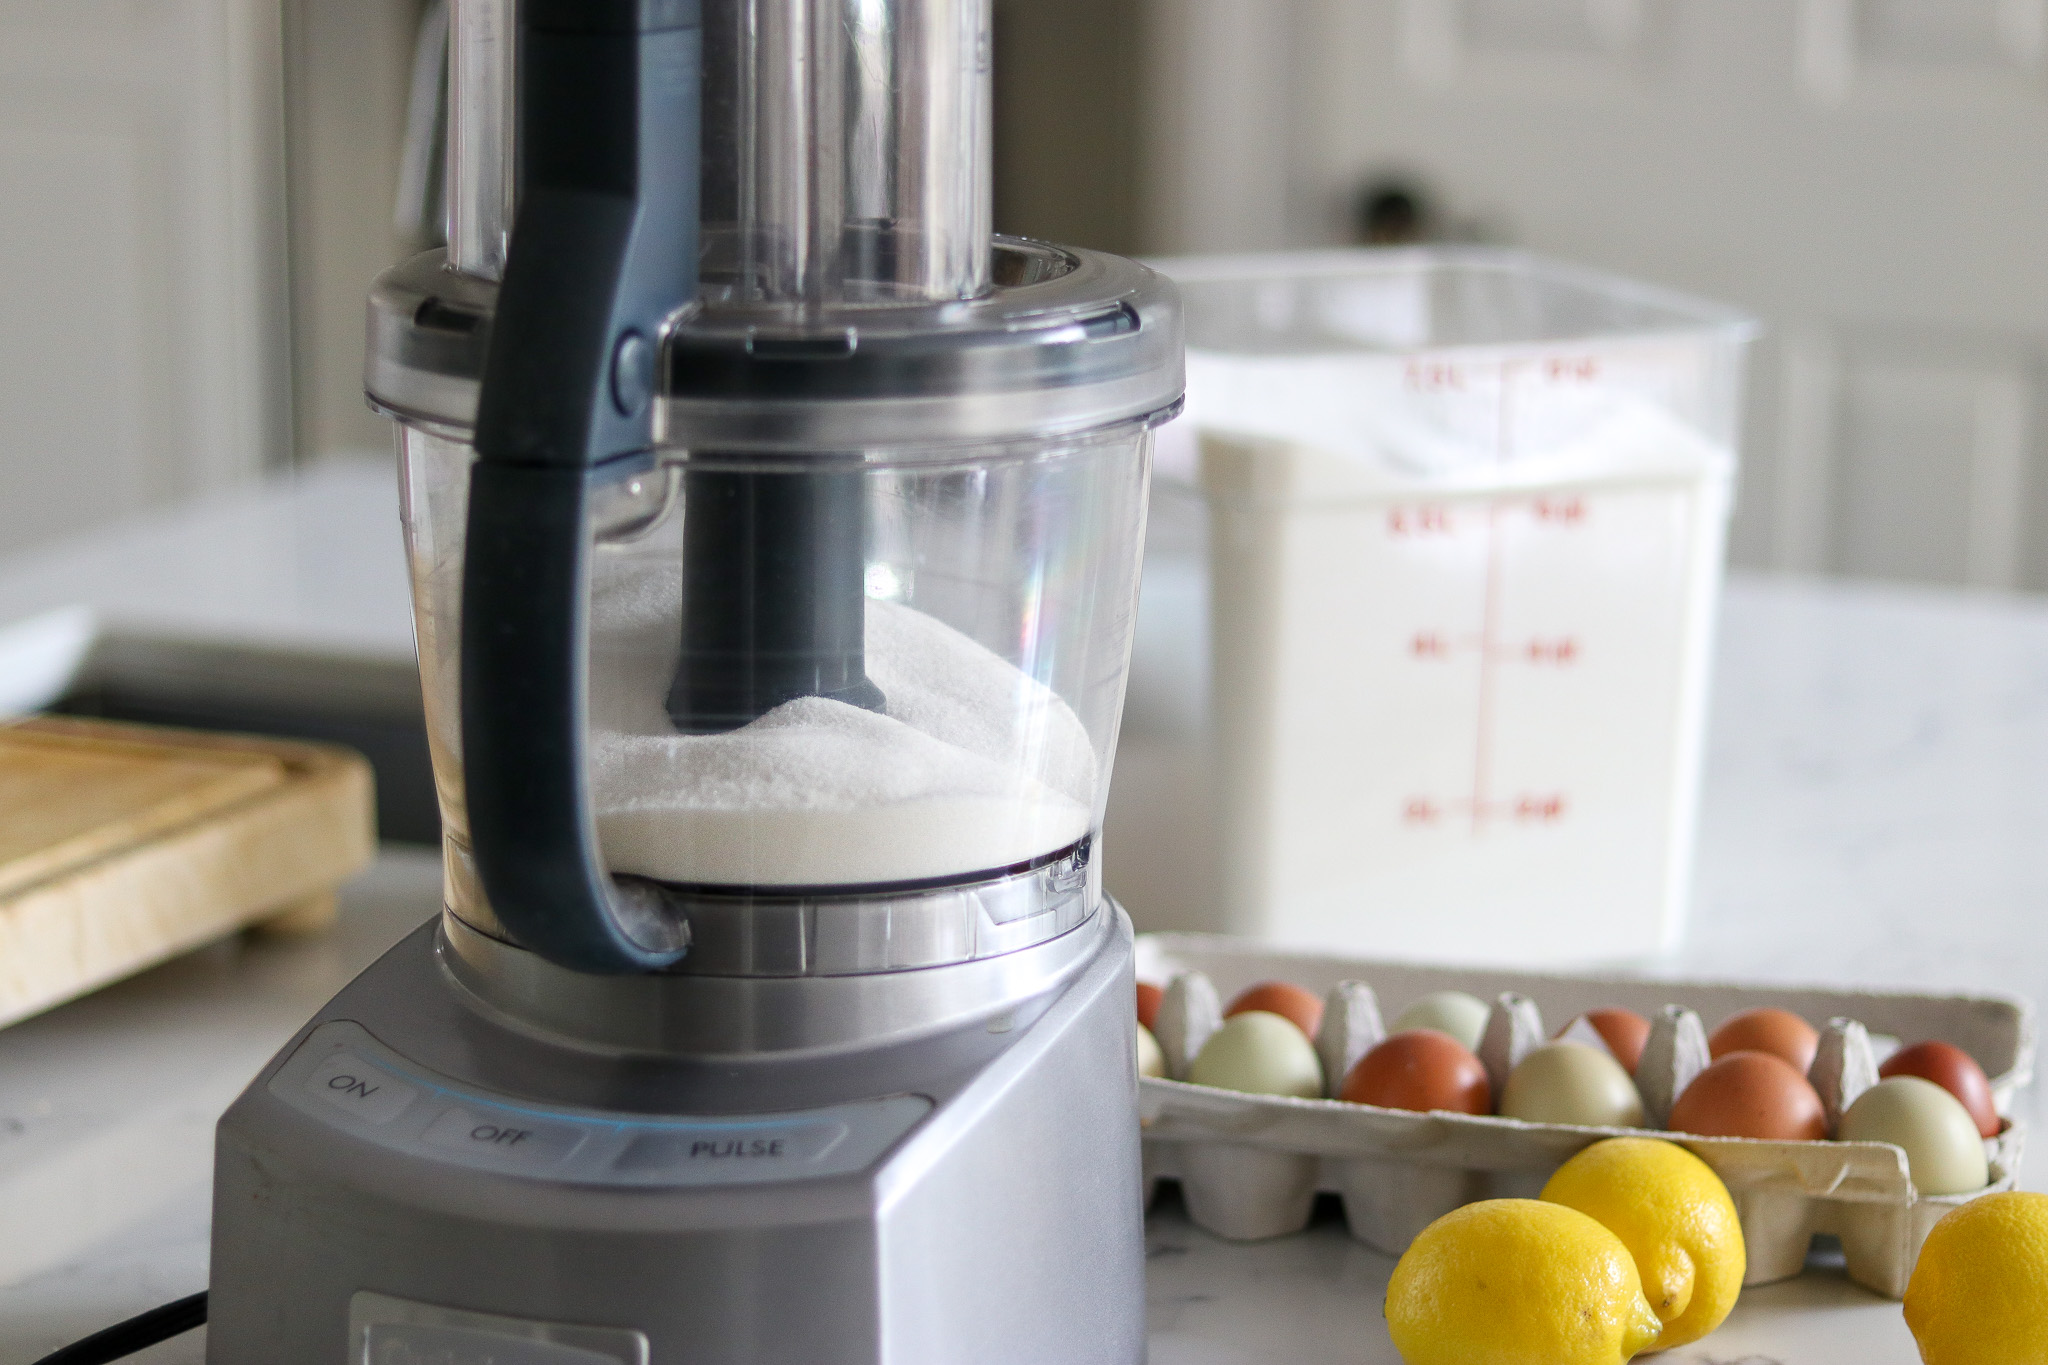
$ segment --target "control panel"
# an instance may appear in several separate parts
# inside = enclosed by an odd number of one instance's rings
[[[902,1095],[796,1112],[732,1116],[649,1116],[544,1108],[468,1089],[407,1062],[353,1022],[329,1021],[313,1031],[268,1083],[272,1095],[297,1109],[401,1153],[503,1174],[582,1184],[639,1187],[730,1186],[840,1176],[870,1167],[932,1109],[932,1101],[921,1095]]]

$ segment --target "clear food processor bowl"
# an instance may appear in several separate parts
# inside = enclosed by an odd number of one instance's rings
[[[615,876],[656,882],[688,903],[696,942],[682,970],[826,973],[899,969],[988,956],[1051,938],[1084,920],[1100,897],[1094,846],[1105,805],[1135,611],[1151,434],[1142,420],[1065,437],[951,449],[870,452],[821,470],[816,459],[739,460],[671,451],[593,499],[586,726],[592,800],[603,857]],[[843,587],[854,637],[844,641],[870,686],[858,699],[798,694],[731,728],[679,726],[672,701],[692,609],[691,537],[731,537],[730,483],[763,486],[779,512],[816,495],[821,478],[838,505],[842,563],[787,565]],[[469,856],[461,759],[458,650],[464,531],[472,450],[465,440],[407,424],[401,427],[407,541],[452,913],[473,928],[500,937]],[[745,583],[706,583],[698,593],[746,592]],[[833,527],[813,527],[812,543],[833,540]],[[757,658],[776,642],[744,641]]]

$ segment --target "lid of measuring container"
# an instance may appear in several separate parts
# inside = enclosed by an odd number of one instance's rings
[[[669,335],[661,405],[664,445],[793,453],[1016,440],[1160,418],[1176,410],[1184,387],[1179,293],[1167,279],[1134,261],[1096,252],[999,237],[995,245],[995,289],[980,299],[926,304],[842,308],[803,316],[782,306],[714,306],[680,319]],[[402,418],[462,429],[472,425],[496,286],[450,271],[437,251],[385,272],[370,295],[366,383],[372,402]]]

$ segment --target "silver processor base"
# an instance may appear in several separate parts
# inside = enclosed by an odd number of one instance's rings
[[[867,978],[861,989],[960,1001],[988,980],[984,1006],[952,1009],[937,1029],[888,1031],[857,1044],[700,1056],[567,1041],[489,1005],[472,989],[476,949],[432,924],[411,935],[334,999],[227,1112],[217,1131],[209,1365],[1134,1365],[1144,1359],[1143,1242],[1128,920],[1108,902],[1081,927],[998,960]],[[746,983],[677,977],[675,1018],[648,1009],[634,1025],[658,1037],[715,998],[741,1034],[752,1010],[786,1018],[791,995],[849,990],[846,979]]]

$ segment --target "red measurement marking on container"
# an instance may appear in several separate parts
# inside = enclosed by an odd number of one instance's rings
[[[1410,798],[1404,805],[1403,817],[1406,822],[1413,825],[1434,825],[1440,823],[1445,813],[1438,805],[1426,798]]]
[[[1555,356],[1544,361],[1544,377],[1551,382],[1576,383],[1590,383],[1599,381],[1601,368],[1599,359],[1591,356]]]
[[[1405,373],[1406,384],[1411,390],[1421,393],[1461,392],[1467,387],[1465,371],[1461,366],[1449,362],[1416,360],[1408,363]]]
[[[1537,497],[1532,504],[1532,513],[1539,522],[1574,527],[1582,525],[1587,515],[1584,500],[1578,497]]]
[[[1580,646],[1576,638],[1567,636],[1553,639],[1535,639],[1528,642],[1521,652],[1528,661],[1535,664],[1569,665],[1577,661],[1580,653]]]
[[[1524,825],[1553,825],[1566,817],[1569,804],[1567,796],[1561,793],[1523,794],[1510,801],[1458,799],[1442,803],[1425,796],[1409,797],[1404,804],[1402,814],[1405,824],[1418,827],[1438,827],[1453,816],[1470,819],[1477,834],[1493,821],[1507,820]]]
[[[1450,788],[1433,795],[1411,795],[1402,802],[1402,822],[1413,830],[1468,827],[1475,838],[1507,828],[1561,827],[1574,816],[1565,792],[1498,793],[1494,790],[1500,689],[1511,686],[1521,668],[1570,669],[1585,660],[1586,642],[1576,634],[1529,636],[1503,629],[1508,613],[1508,527],[1517,522],[1574,530],[1589,524],[1590,510],[1586,497],[1565,493],[1501,498],[1486,504],[1413,505],[1388,510],[1389,534],[1409,538],[1431,535],[1484,537],[1484,585],[1476,633],[1441,623],[1410,630],[1406,638],[1393,637],[1412,661],[1458,667],[1469,657],[1476,668],[1477,687],[1469,793]],[[1593,378],[1598,368],[1560,361],[1551,365],[1554,375]]]
[[[1388,529],[1390,534],[1397,537],[1410,537],[1428,535],[1448,535],[1456,532],[1451,513],[1447,507],[1436,505],[1391,508],[1388,514]]]

